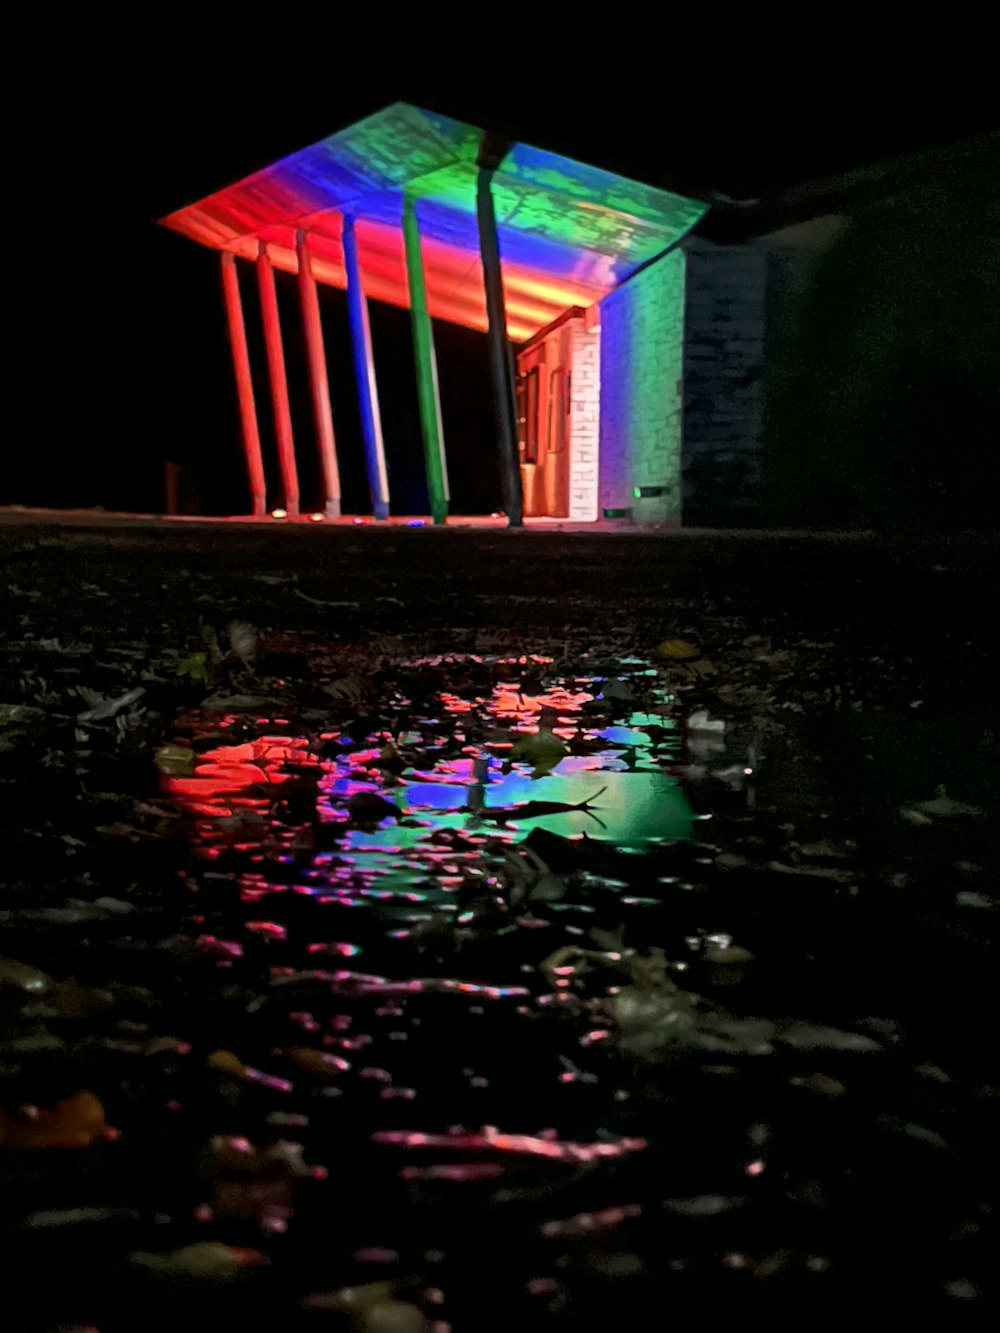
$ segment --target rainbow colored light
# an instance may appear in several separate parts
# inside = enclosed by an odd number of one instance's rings
[[[404,103],[398,103],[163,219],[163,225],[205,245],[254,260],[263,241],[272,265],[296,273],[295,229],[306,230],[316,280],[343,289],[346,285],[342,230],[344,214],[352,215],[366,295],[405,308],[409,303],[402,229],[403,194],[417,197],[430,316],[485,331],[487,324],[475,207],[479,129]],[[509,337],[523,342],[571,306],[590,306],[686,234],[707,210],[704,204],[520,143],[509,151],[493,181],[501,252]]]

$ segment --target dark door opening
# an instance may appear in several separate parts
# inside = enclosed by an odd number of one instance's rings
[[[487,336],[479,331],[435,320],[434,330],[445,446],[451,493],[450,513],[461,515],[482,515],[500,511],[502,499],[498,436]]]

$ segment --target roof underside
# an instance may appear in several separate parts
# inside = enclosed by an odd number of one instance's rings
[[[341,288],[346,285],[341,233],[344,214],[353,215],[366,295],[404,307],[409,305],[401,224],[404,193],[417,197],[430,315],[479,330],[487,328],[475,204],[480,132],[473,126],[398,102],[384,110],[162,220],[164,225],[205,245],[252,259],[265,241],[272,264],[296,272],[295,230],[306,230],[316,280]],[[706,205],[526,145],[514,144],[494,177],[493,190],[498,223],[509,334],[516,342],[527,339],[570,306],[589,306],[685,235],[705,213]]]

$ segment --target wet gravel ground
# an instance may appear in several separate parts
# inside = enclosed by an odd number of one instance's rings
[[[0,667],[0,930],[0,1153],[12,1328],[130,1330],[229,1320],[248,1326],[475,1329],[647,1327],[679,1317],[721,1329],[738,1316],[826,1323],[927,1313],[953,1327],[979,1326],[993,1295],[997,1104],[996,865],[995,548],[980,541],[928,544],[728,536],[149,527],[111,530],[0,528],[5,649]],[[475,702],[513,695],[557,702],[561,732],[594,769],[674,773],[695,815],[690,836],[630,848],[602,835],[565,837],[558,822],[441,826],[426,900],[380,899],[346,853],[341,820],[365,825],[359,792],[402,800],[380,748],[393,728],[406,773],[444,774],[530,719]],[[247,769],[219,787],[226,809],[201,809],[164,747],[240,747]],[[235,617],[259,630],[252,673],[231,653],[206,680],[198,658]],[[558,889],[503,861],[524,834]],[[641,747],[596,755],[606,726],[645,728]],[[533,783],[531,797],[566,802],[556,774]],[[686,725],[700,710],[728,724],[723,738]],[[655,656],[662,640],[694,644],[698,657]],[[472,733],[466,703],[498,732]],[[81,1093],[98,1098],[101,1112],[90,1129]]]

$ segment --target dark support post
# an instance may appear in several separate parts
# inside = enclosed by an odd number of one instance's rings
[[[510,527],[523,526],[523,500],[518,450],[515,390],[513,359],[507,332],[501,265],[495,210],[491,186],[496,170],[512,145],[487,133],[483,137],[478,161],[477,192],[477,215],[488,319],[488,332],[496,407],[501,468],[503,501]]]
[[[165,464],[165,514],[175,517],[179,512],[179,466],[175,461],[170,461]]]

